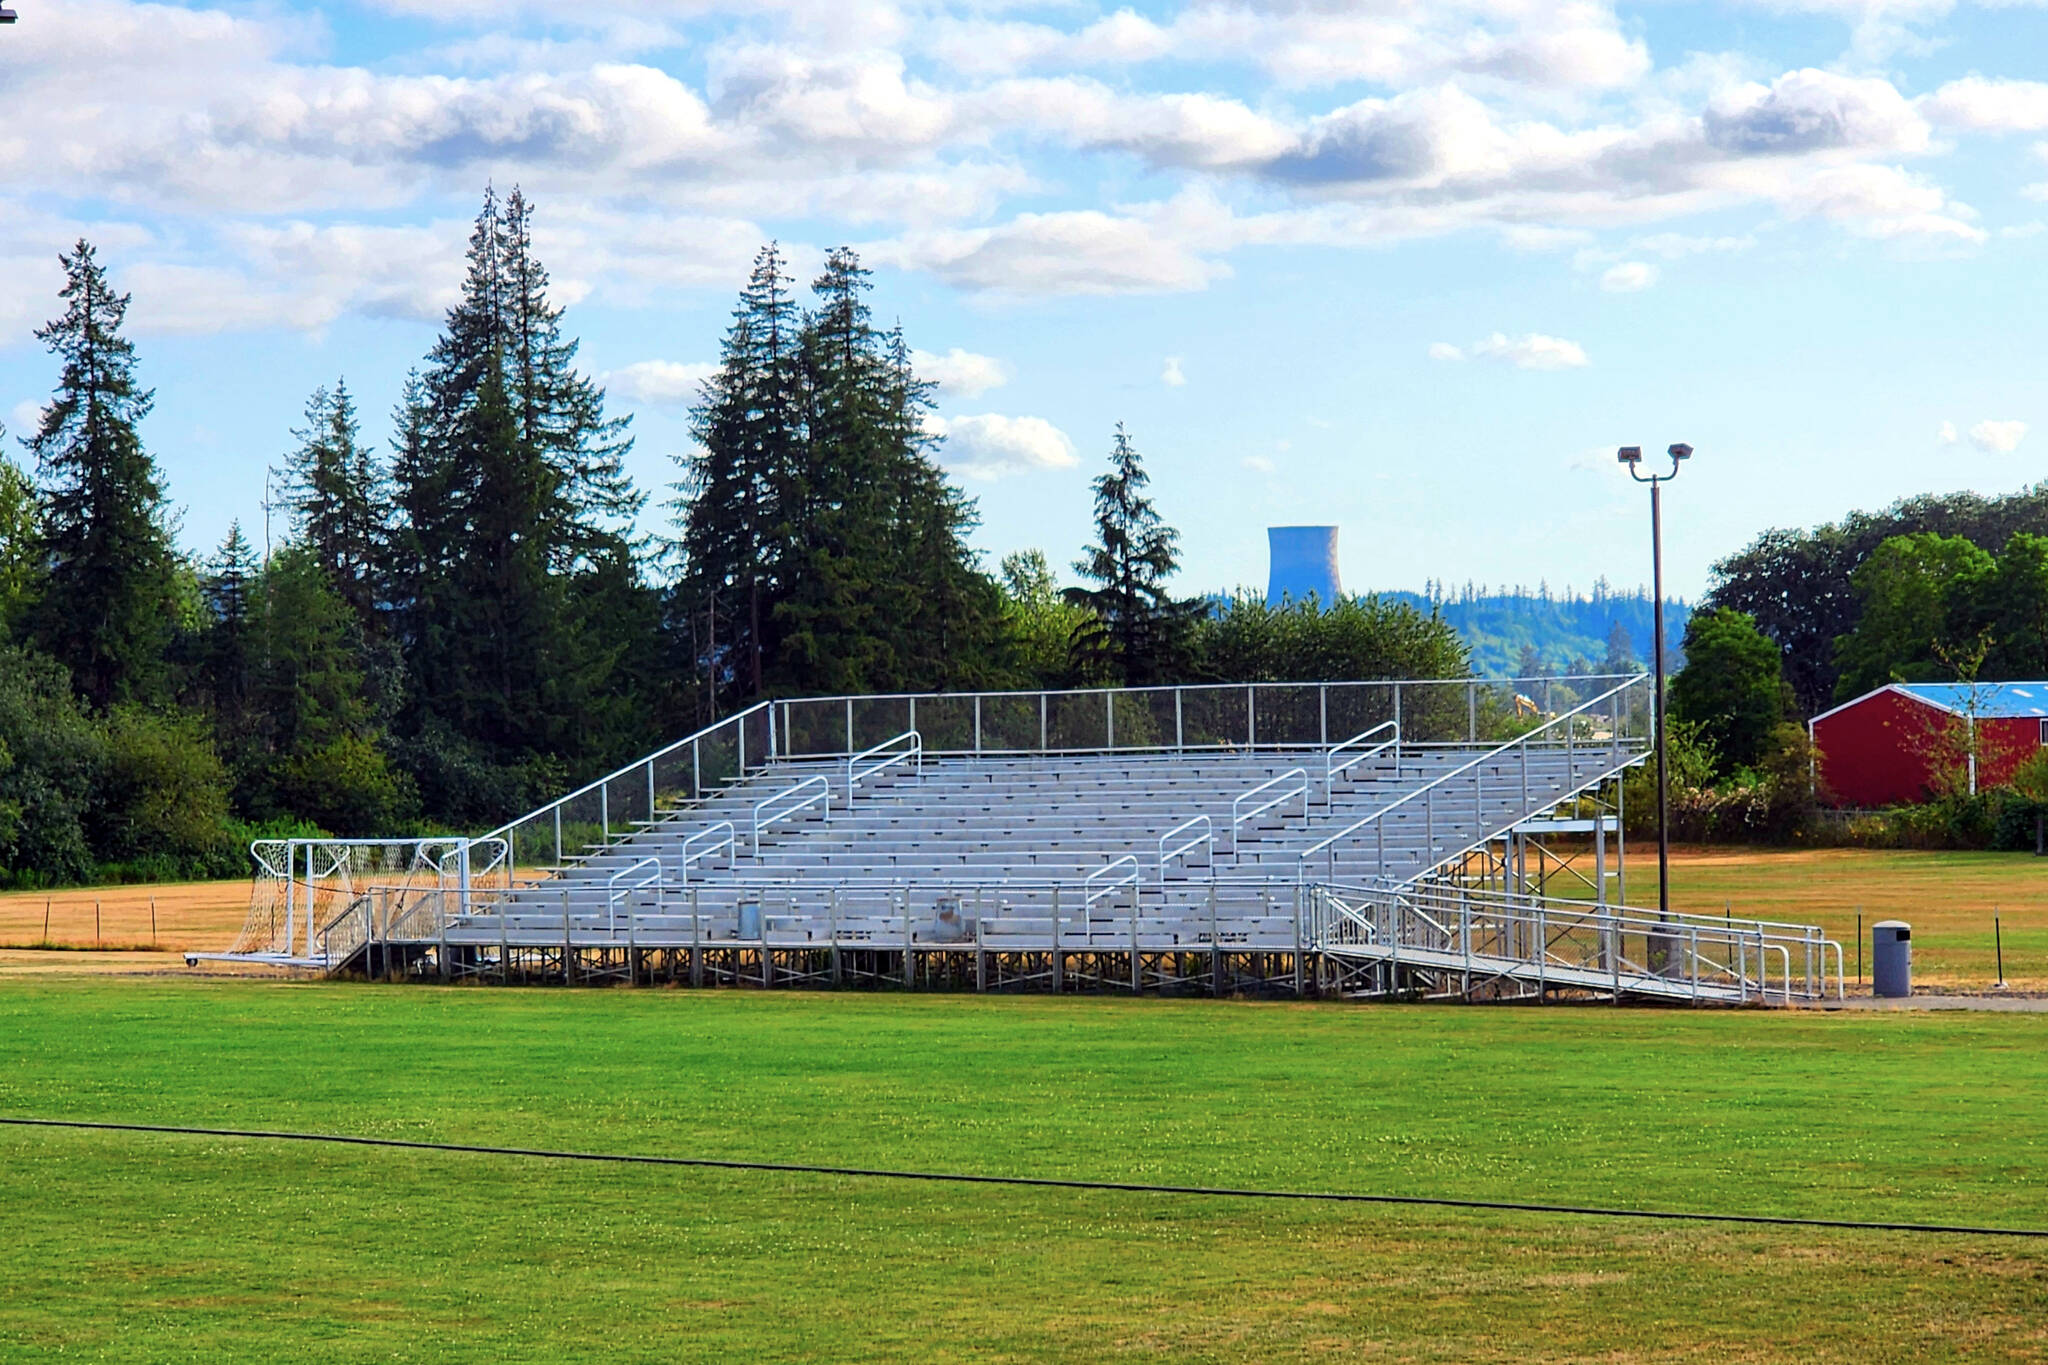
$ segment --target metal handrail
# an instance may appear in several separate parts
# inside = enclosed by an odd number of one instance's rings
[[[733,857],[737,857],[736,831],[732,821],[719,821],[687,837],[682,843],[679,882],[687,886],[690,867],[696,862],[713,855],[721,849],[727,850]],[[693,852],[693,847],[701,841],[713,838],[721,830],[725,831],[722,842],[713,842],[703,849]],[[827,785],[829,819],[829,784]],[[758,851],[758,826],[756,836]]]
[[[651,886],[655,887],[657,906],[661,898],[662,866],[659,857],[647,857],[612,875],[607,884],[606,920],[608,933],[616,933],[616,910],[619,900]],[[651,874],[620,888],[619,882],[651,867]],[[634,917],[629,907],[629,926]]]
[[[1206,844],[1210,849],[1210,866],[1214,864],[1213,825],[1207,814],[1198,814],[1163,834],[1158,841],[1158,864],[1160,880],[1164,883],[1167,866],[1170,861],[1184,858],[1187,853]],[[1176,836],[1199,826],[1202,832],[1169,850],[1166,845]]]
[[[479,838],[494,838],[509,835],[529,821],[548,814],[585,795],[602,789],[618,779],[651,765],[729,726],[739,726],[749,717],[778,703],[771,701],[762,701],[657,750],[592,781],[560,798],[545,804],[498,827]]]
[[[1661,937],[1685,945],[1683,952],[1728,977],[1728,985],[1747,992],[1752,981],[1742,964],[1743,954],[1757,954],[1756,991],[1786,998],[1825,998],[1829,991],[1827,949],[1833,946],[1838,953],[1833,992],[1839,997],[1844,989],[1838,946],[1810,925],[1659,912],[1624,906],[1600,906],[1577,900],[1468,886],[1422,883],[1398,884],[1389,880],[1375,886],[1321,886],[1329,904],[1355,924],[1371,924],[1370,907],[1384,907],[1390,915],[1405,910],[1446,940],[1455,937],[1450,925],[1423,910],[1423,903],[1440,910],[1454,900],[1464,916],[1477,913],[1498,924],[1536,925],[1562,932],[1577,928],[1607,933]],[[1819,979],[1815,991],[1794,990],[1791,948],[1819,954]],[[1525,960],[1533,967],[1541,959],[1561,968],[1578,965],[1552,951],[1549,939],[1534,943]],[[1616,953],[1613,964],[1629,976],[1658,977],[1646,964],[1624,960]],[[1733,949],[1737,960],[1722,964],[1699,951],[1704,944]],[[1765,958],[1772,952],[1781,955],[1781,987],[1770,986]]]
[[[1512,749],[1520,747],[1526,752],[1532,740],[1557,725],[1568,724],[1582,714],[1634,687],[1648,676],[1639,673],[1625,683],[1586,701],[1529,732],[1497,746],[1375,810],[1301,851],[1298,856],[1297,876],[1304,876],[1308,859],[1331,848],[1340,841],[1418,799],[1432,798],[1436,790],[1457,778],[1482,767]],[[1332,876],[1334,880],[1334,858],[1332,854]]]
[[[1131,855],[1122,855],[1112,860],[1096,871],[1083,878],[1084,908],[1091,907],[1100,899],[1113,893],[1122,887],[1142,880],[1142,870],[1136,858]],[[1124,865],[1128,865],[1129,870],[1127,875],[1092,891],[1086,891],[1093,883]]]
[[[1374,726],[1329,749],[1325,755],[1325,799],[1327,804],[1334,800],[1334,780],[1359,763],[1370,759],[1392,747],[1397,761],[1400,756],[1401,731],[1398,717]],[[1337,755],[1349,749],[1357,748],[1376,735],[1391,728],[1394,737],[1367,750],[1362,750],[1340,765],[1336,761]]]
[[[875,775],[898,763],[911,760],[921,775],[922,757],[922,737],[916,729],[903,732],[847,759],[847,786],[849,803],[859,782]],[[877,756],[909,740],[908,747],[879,758]],[[876,760],[863,770],[858,769],[858,764],[871,759]]]
[[[822,801],[825,808],[825,820],[830,820],[831,784],[824,775],[816,775],[800,781],[756,803],[752,809],[752,853],[757,860],[761,854],[761,835],[764,824],[801,812]],[[789,800],[812,788],[817,788],[816,794],[793,802],[785,809],[778,809],[769,814],[768,808]]]
[[[1273,777],[1239,795],[1232,803],[1231,841],[1234,852],[1239,842],[1238,831],[1241,824],[1299,795],[1302,802],[1302,817],[1305,822],[1308,817],[1308,783],[1306,769],[1296,767]],[[1297,779],[1297,785],[1282,792],[1249,811],[1241,812],[1241,804],[1262,792],[1290,779]]]

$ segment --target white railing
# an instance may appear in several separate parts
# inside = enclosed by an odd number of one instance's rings
[[[1296,767],[1273,777],[1244,792],[1233,800],[1230,834],[1232,851],[1236,852],[1240,843],[1239,830],[1244,823],[1299,796],[1301,803],[1301,817],[1305,822],[1308,817],[1308,782],[1306,769]],[[1242,809],[1245,803],[1274,787],[1284,787],[1270,798],[1248,810]]]
[[[912,763],[915,771],[921,774],[923,749],[921,734],[913,729],[898,734],[847,759],[847,790],[850,803],[858,783],[877,775],[895,765],[906,762]]]
[[[492,830],[482,838],[504,838],[512,846],[514,863],[521,867],[562,867],[576,860],[591,844],[601,848],[683,802],[698,800],[727,779],[742,777],[778,755],[774,703],[764,701],[697,731]]]
[[[1311,937],[1323,952],[1364,954],[1377,961],[1471,981],[1508,975],[1525,986],[1640,994],[1669,999],[1782,1002],[1844,996],[1841,947],[1814,925],[1658,912],[1474,887],[1444,879],[1371,887],[1315,886],[1308,889]]]
[[[687,884],[691,867],[696,863],[721,851],[728,853],[729,861],[737,858],[736,830],[731,821],[719,821],[689,836],[682,843],[679,867],[679,882]],[[758,850],[758,824],[755,830],[756,846]]]
[[[901,693],[775,701],[777,756],[844,759],[882,735],[916,729],[931,755],[1064,754],[1201,750],[1325,750],[1348,735],[1391,721],[1399,727],[1403,748],[1479,744],[1503,737],[1517,726],[1514,699],[1520,693],[1535,697],[1545,714],[1566,708],[1633,675],[1614,674],[1572,678],[1461,678],[1197,685],[1006,692]]]
[[[753,805],[751,834],[753,855],[757,860],[761,855],[763,828],[777,819],[787,818],[822,803],[824,807],[824,818],[829,822],[831,811],[831,784],[823,775],[817,775],[802,780]]]
[[[606,913],[607,933],[616,933],[616,914],[619,903],[651,888],[654,892],[657,914],[661,904],[663,876],[661,860],[657,857],[647,857],[612,875],[607,884]],[[628,909],[629,931],[636,912],[629,902]]]
[[[1325,804],[1331,804],[1334,799],[1334,781],[1359,763],[1369,761],[1389,749],[1393,750],[1397,763],[1400,757],[1400,726],[1398,720],[1389,720],[1369,728],[1326,751],[1324,770],[1325,779],[1324,788]],[[1392,737],[1375,745],[1369,744],[1373,737],[1390,732]],[[1340,763],[1337,756],[1351,751],[1351,756]]]
[[[1114,893],[1121,888],[1142,881],[1142,871],[1136,858],[1131,855],[1124,855],[1112,860],[1083,879],[1084,907],[1091,907],[1098,901]],[[1113,880],[1103,881],[1121,868],[1126,869],[1124,875]]]
[[[1519,813],[1498,828],[1507,828],[1532,814],[1530,756],[1533,749],[1561,750],[1566,760],[1567,788],[1576,784],[1578,752],[1607,750],[1614,766],[1620,766],[1624,751],[1634,758],[1642,752],[1636,742],[1623,749],[1620,718],[1625,694],[1647,682],[1642,674],[1523,734],[1465,762],[1301,850],[1298,855],[1297,877],[1306,881],[1309,862],[1320,854],[1328,858],[1328,881],[1337,881],[1336,848],[1371,827],[1376,837],[1376,861],[1384,873],[1388,818],[1411,807],[1419,807],[1424,821],[1424,850],[1421,863],[1410,875],[1421,876],[1437,866],[1436,805],[1438,792],[1448,792],[1452,785],[1470,783],[1469,803],[1476,825],[1487,826],[1485,776],[1489,768],[1499,770],[1510,753],[1519,754]],[[1605,706],[1611,720],[1605,745],[1579,746],[1576,737],[1582,722],[1599,718]],[[1455,842],[1461,852],[1500,831],[1494,828],[1459,829]],[[1517,795],[1512,784],[1505,795]]]
[[[1186,855],[1197,848],[1208,846],[1208,865],[1214,868],[1213,824],[1207,814],[1199,814],[1179,824],[1161,836],[1158,841],[1158,867],[1160,882],[1164,884],[1169,863],[1185,859]],[[1183,834],[1190,836],[1175,845],[1171,842]]]

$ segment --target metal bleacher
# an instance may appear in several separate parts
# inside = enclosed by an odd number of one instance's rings
[[[892,985],[981,989],[1103,989],[1486,998],[1569,995],[1723,1001],[1794,999],[1826,991],[1830,945],[1807,927],[1658,917],[1611,904],[1604,842],[1589,901],[1542,896],[1516,873],[1515,832],[1536,817],[1598,801],[1646,751],[1648,687],[1637,677],[1545,681],[1542,703],[1530,682],[1347,683],[774,701],[750,709],[482,837],[439,841],[295,841],[259,849],[259,904],[231,957],[342,972],[441,979],[677,982],[698,985]]]

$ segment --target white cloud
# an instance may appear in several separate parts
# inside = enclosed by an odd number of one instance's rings
[[[985,414],[954,417],[927,416],[927,431],[944,439],[937,456],[942,464],[968,478],[987,481],[1013,474],[1068,469],[1079,464],[1073,441],[1056,426],[1042,418]]]
[[[1169,387],[1180,387],[1185,385],[1187,381],[1182,366],[1182,359],[1178,356],[1169,356],[1165,360],[1160,379],[1161,383]]]
[[[1989,453],[2009,453],[2016,449],[2028,431],[2028,423],[2017,420],[1987,420],[1979,422],[1970,427],[1968,433],[1971,442],[1980,450]]]
[[[1429,5],[1298,0],[1193,0],[1156,19],[1128,9],[896,0],[601,0],[564,10],[531,0],[379,0],[444,24],[452,41],[365,66],[318,59],[332,42],[321,23],[272,6],[202,7],[68,0],[7,34],[6,123],[0,127],[0,326],[27,317],[6,211],[61,195],[150,224],[135,251],[113,261],[162,292],[137,299],[137,326],[162,330],[321,328],[344,314],[433,320],[459,282],[464,209],[485,179],[524,181],[540,202],[539,231],[558,297],[643,307],[676,290],[733,288],[755,246],[787,222],[861,226],[870,263],[927,270],[944,285],[996,298],[1196,291],[1229,274],[1232,253],[1267,244],[1362,248],[1483,229],[1516,250],[1554,250],[1715,211],[1809,218],[1876,239],[1973,245],[1989,234],[1935,179],[1902,163],[1943,153],[1930,132],[2048,128],[2048,84],[1970,76],[1913,101],[1886,79],[1805,68],[1772,76],[1754,61],[1689,59],[1649,88],[1650,52],[1606,0],[1451,0]],[[1602,262],[1619,267],[1754,240],[1643,235]],[[1163,183],[1158,202],[1095,204],[1087,187],[1138,180]],[[962,398],[994,386],[964,374],[941,382]]]
[[[718,372],[718,364],[710,362],[678,362],[657,359],[633,363],[619,370],[606,373],[599,378],[610,395],[651,406],[682,408],[689,407],[698,401],[702,383]]]
[[[1465,354],[1461,347],[1443,342],[1436,342],[1429,345],[1427,353],[1431,360],[1455,362],[1465,360]]]
[[[1004,296],[1029,296],[1172,292],[1200,289],[1229,270],[1166,225],[1142,217],[1083,210],[1020,214],[1002,227],[918,233],[872,246],[868,254],[877,262],[930,270],[943,280],[969,290]]]
[[[913,370],[922,378],[936,384],[942,395],[971,398],[1008,383],[1010,376],[1009,368],[1000,360],[955,347],[943,354],[912,350]]]
[[[1937,436],[1938,444],[1946,446],[1956,444],[1960,438],[1953,422],[1945,421],[1941,423]]]
[[[2048,83],[1972,76],[1946,84],[1917,102],[1920,109],[1934,122],[1944,127],[1975,132],[2031,132],[2048,130]]]
[[[1271,459],[1263,456],[1253,455],[1244,457],[1241,461],[1242,468],[1261,474],[1270,475],[1274,473],[1277,467]]]
[[[12,407],[8,424],[10,437],[27,437],[39,429],[41,417],[42,404],[36,400],[23,400]],[[0,450],[0,458],[16,459],[15,450]]]
[[[1590,362],[1583,348],[1576,342],[1539,333],[1529,333],[1515,338],[1497,332],[1470,348],[1470,355],[1496,360],[1523,369],[1550,371],[1587,366]]]
[[[1656,282],[1660,271],[1654,266],[1640,261],[1630,261],[1617,264],[1604,271],[1601,280],[1602,289],[1609,292],[1637,292],[1648,288]]]

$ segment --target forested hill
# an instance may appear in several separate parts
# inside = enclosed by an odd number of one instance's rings
[[[1394,591],[1380,594],[1384,598],[1411,603],[1425,610],[1434,604],[1470,647],[1474,671],[1483,676],[1530,675],[1617,671],[1647,663],[1654,634],[1652,602],[1647,590],[1619,594],[1598,583],[1590,596],[1569,591],[1559,596],[1546,589],[1493,592],[1468,584],[1458,590],[1431,583],[1425,592]],[[1691,607],[1685,601],[1673,599],[1665,604],[1668,666],[1675,671],[1682,661],[1681,643]]]

